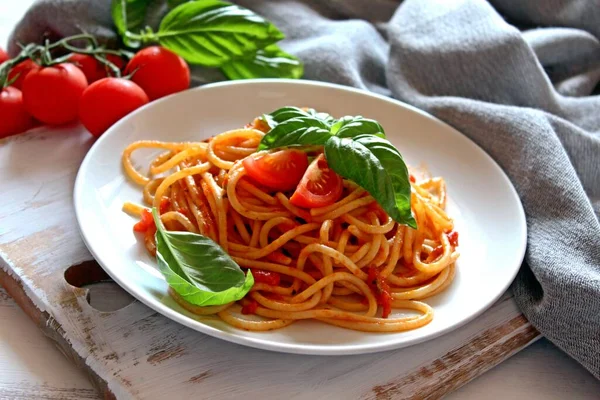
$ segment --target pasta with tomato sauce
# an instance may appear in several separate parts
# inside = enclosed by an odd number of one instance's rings
[[[313,319],[344,328],[372,332],[398,332],[422,327],[433,319],[433,309],[424,300],[446,289],[455,277],[458,240],[453,221],[446,213],[446,186],[443,178],[410,179],[410,196],[412,212],[419,228],[414,229],[393,220],[366,190],[351,181],[341,177],[329,167],[321,148],[300,149],[294,148],[256,151],[269,127],[262,119],[258,118],[246,127],[222,133],[202,142],[172,142],[144,141],[132,143],[123,153],[123,165],[127,175],[140,186],[145,206],[126,202],[124,210],[141,218],[134,228],[151,254],[156,252],[156,228],[148,207],[157,208],[160,220],[168,230],[198,233],[212,239],[244,270],[252,270],[254,285],[241,300],[220,305],[199,307],[188,302],[171,287],[170,294],[183,308],[200,315],[214,314],[230,325],[244,330],[263,331],[282,328],[300,320]],[[148,177],[135,169],[131,159],[132,152],[145,148],[165,150],[150,163]]]

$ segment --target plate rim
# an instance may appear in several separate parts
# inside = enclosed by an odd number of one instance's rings
[[[282,353],[332,356],[367,354],[393,350],[411,346],[431,340],[458,329],[472,321],[484,313],[507,291],[521,268],[526,253],[528,232],[525,212],[519,196],[513,184],[504,171],[489,154],[469,137],[438,118],[416,107],[393,98],[352,87],[332,83],[308,80],[278,79],[253,79],[251,80],[225,81],[207,84],[167,96],[149,103],[126,116],[109,128],[88,150],[78,169],[73,190],[73,203],[78,230],[85,245],[95,260],[111,278],[116,283],[137,300],[169,319],[201,333],[226,341],[254,348]],[[308,86],[333,89],[350,92],[384,101],[416,113],[461,136],[471,145],[483,153],[484,157],[506,183],[518,209],[518,225],[521,229],[523,240],[519,243],[518,266],[512,271],[510,279],[497,294],[476,312],[456,323],[434,332],[413,339],[407,343],[389,343],[384,345],[372,344],[335,345],[293,344],[275,342],[267,340],[237,335],[200,322],[160,302],[155,303],[136,293],[136,289],[123,280],[109,268],[105,267],[83,227],[83,201],[78,201],[84,186],[84,172],[93,158],[93,154],[103,141],[128,120],[146,109],[191,91],[199,92],[220,87],[261,85],[270,84],[289,86]]]

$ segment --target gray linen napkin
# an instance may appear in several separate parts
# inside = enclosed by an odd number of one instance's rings
[[[577,360],[600,379],[600,154],[600,97],[595,95],[600,77],[600,5],[597,0],[495,0],[488,2],[481,0],[405,0],[292,1],[240,0],[236,1],[270,19],[288,35],[282,46],[305,61],[305,78],[339,83],[385,94],[422,108],[458,129],[485,149],[504,169],[516,187],[525,208],[529,233],[526,260],[513,286],[518,304],[529,320],[547,337]],[[110,27],[109,0],[40,0],[17,26],[11,39],[10,52],[18,51],[14,41],[28,42],[39,40],[44,32],[58,36],[77,33],[82,28],[110,41],[115,39]],[[219,73],[198,68],[193,71],[196,83],[222,79]],[[158,5],[155,11],[158,15],[163,9]]]

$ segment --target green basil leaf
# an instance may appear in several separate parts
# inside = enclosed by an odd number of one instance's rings
[[[200,64],[211,67],[220,67],[233,58],[238,58],[253,54],[259,50],[284,38],[283,34],[271,23],[248,9],[220,0],[204,0],[183,3],[172,10],[164,17],[155,36],[161,45],[175,52],[192,64]]]
[[[335,121],[333,117],[327,113],[319,112],[311,108],[307,109],[303,109],[296,107],[290,106],[286,106],[274,111],[269,114],[270,119],[267,122],[272,130],[278,124],[293,118],[300,118],[309,117],[314,119],[318,119],[324,122],[329,126]]]
[[[221,67],[222,72],[230,79],[276,78],[300,79],[303,73],[303,65],[297,58],[281,50],[277,45],[273,44],[263,49],[259,50],[254,54],[244,58],[230,60]]]
[[[382,126],[375,120],[364,118],[361,116],[345,116],[332,125],[331,129],[331,133],[339,137],[354,137],[363,134],[375,135],[380,137],[385,138],[385,134]]]
[[[222,305],[230,302],[239,300],[246,295],[255,283],[251,271],[245,274],[230,256],[217,244],[209,238],[198,234],[187,232],[173,232],[165,230],[157,211],[153,208],[153,215],[157,229],[156,235],[157,261],[161,272],[170,286],[183,298],[190,303],[200,306]]]
[[[140,30],[144,23],[148,4],[150,0],[112,0],[111,9],[111,14],[118,33],[122,38],[123,42],[126,46],[136,48],[142,44],[139,40],[128,37],[127,32]]]
[[[296,117],[280,123],[273,128],[264,136],[259,145],[258,150],[263,150],[281,147],[312,145],[324,145],[331,135],[329,131],[329,126],[325,121],[311,117]]]
[[[411,190],[407,168],[398,150],[387,140],[374,135],[365,134],[350,138],[341,138],[333,135],[325,144],[325,157],[330,167],[337,173],[343,177],[351,180],[369,192],[386,212],[397,222],[416,228],[416,222],[412,215],[410,204],[410,194]]]

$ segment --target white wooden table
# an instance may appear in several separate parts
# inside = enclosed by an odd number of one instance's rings
[[[73,366],[38,329],[6,294],[0,288],[0,399],[94,399],[98,396],[84,374]],[[505,398],[514,399],[596,399],[600,398],[600,382],[596,381],[589,373],[545,340],[541,340],[447,397],[453,399]],[[11,28],[34,0],[22,0],[18,2],[0,0],[0,43],[5,44]]]

